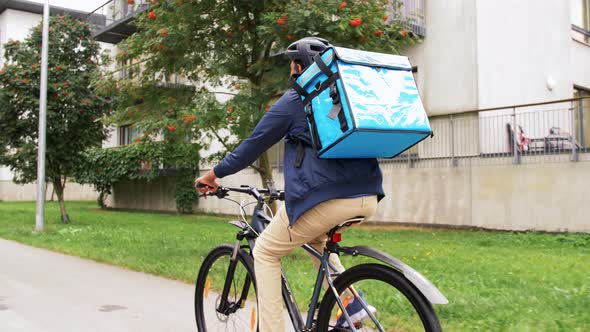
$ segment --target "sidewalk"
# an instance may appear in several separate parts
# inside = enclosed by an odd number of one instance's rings
[[[191,285],[52,252],[0,239],[0,332],[79,332],[176,331],[196,331],[193,308],[194,289]]]
[[[25,245],[16,242],[0,239],[0,332],[169,332],[197,331],[194,319],[194,286],[184,283],[91,261]],[[248,331],[247,323],[234,323],[236,331]],[[294,331],[285,310],[285,331]]]

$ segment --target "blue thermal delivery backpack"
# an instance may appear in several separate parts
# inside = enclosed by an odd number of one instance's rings
[[[319,158],[393,158],[433,134],[412,74],[411,66],[407,57],[370,52],[337,47],[331,47],[314,57],[314,62],[298,78],[291,78],[290,84],[302,97],[310,128],[313,143]]]

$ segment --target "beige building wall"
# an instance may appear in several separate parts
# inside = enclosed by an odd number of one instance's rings
[[[466,162],[460,162],[457,167],[422,168],[419,161],[411,168],[390,164],[382,164],[386,197],[380,202],[377,214],[372,218],[372,222],[444,225],[505,230],[522,230],[582,232],[590,232],[590,219],[584,209],[590,201],[590,156],[583,154],[578,162],[568,162],[567,155],[563,160],[549,159],[554,157],[537,156],[534,164],[512,165],[509,160],[505,165],[495,164],[476,166]],[[118,208],[145,208],[174,211],[173,184],[165,181],[160,183],[138,185],[128,182],[117,187],[111,204]],[[236,203],[213,198],[201,199],[196,207],[199,211],[235,215],[239,213]],[[237,174],[226,177],[220,181],[224,186],[235,187],[245,184],[261,187],[261,182],[257,173],[249,168]],[[284,188],[283,175],[275,170],[273,174],[278,188]],[[230,198],[239,201],[253,199],[245,195],[232,193]],[[149,190],[153,195],[146,195]]]
[[[403,54],[408,56],[412,64],[418,68],[417,82],[424,105],[430,116],[454,113],[478,108],[477,45],[476,12],[476,0],[454,0],[450,1],[428,0],[425,6],[427,35],[421,43],[404,50]]]
[[[388,196],[380,205],[379,211],[373,220],[393,222],[479,227],[492,229],[585,232],[590,232],[590,220],[583,208],[590,202],[590,163],[586,162],[555,163],[514,165],[466,166],[428,169],[414,168],[395,168],[383,166],[384,173],[387,174],[384,186]]]
[[[134,209],[175,212],[176,210],[175,199],[174,195],[175,191],[175,182],[173,177],[162,177],[154,181],[149,182],[136,180],[125,180],[121,181],[114,186],[112,195],[110,195],[106,201],[107,206],[125,209]]]
[[[569,62],[572,45],[570,1],[560,0],[497,0],[493,1],[476,1],[477,15],[477,52],[479,91],[479,108],[486,108],[571,98],[573,97],[573,64]]]
[[[535,156],[533,160],[522,160],[533,164],[495,164],[501,160],[490,160],[490,165],[472,165],[468,162],[460,161],[457,167],[421,167],[426,161],[417,162],[413,168],[391,164],[382,164],[386,197],[380,202],[377,214],[372,218],[372,222],[444,225],[507,230],[530,230],[547,231],[590,232],[590,220],[585,209],[590,200],[590,155],[582,154],[579,162],[568,162],[568,155],[558,160],[550,156]],[[124,181],[115,186],[114,194],[106,200],[110,207],[128,209],[144,209],[175,212],[174,177],[166,177],[150,183],[139,181]],[[18,185],[10,181],[0,181],[0,200],[35,200],[36,184]],[[227,200],[220,200],[214,197],[200,200],[195,206],[196,211],[238,215],[237,205]],[[246,169],[239,173],[225,178],[220,181],[224,186],[238,186],[242,184],[261,186],[259,175],[254,170]],[[67,200],[96,200],[98,195],[91,187],[68,183],[65,194]],[[278,188],[284,188],[283,175],[275,170],[273,174]],[[252,197],[232,193],[231,199],[252,201]],[[50,184],[45,198],[50,199],[52,189]]]
[[[590,219],[585,209],[590,201],[590,163],[576,163],[510,166],[498,167],[475,167],[471,169],[472,207],[472,225],[480,227],[494,224],[494,228],[514,230],[536,230],[590,232]]]
[[[36,200],[36,183],[21,185],[15,183],[11,180],[0,180],[0,201],[31,201]],[[98,194],[91,186],[76,184],[78,183],[67,183],[64,194],[66,200],[95,200],[98,198]],[[47,200],[51,199],[53,188],[51,184],[47,184],[46,198]],[[57,196],[55,194],[53,199],[57,200]]]
[[[426,110],[430,116],[458,113],[471,110],[572,98],[575,85],[590,90],[590,45],[574,37],[571,26],[580,8],[573,6],[571,0],[447,0],[426,0],[426,34],[423,41],[403,51],[418,69],[417,82]]]

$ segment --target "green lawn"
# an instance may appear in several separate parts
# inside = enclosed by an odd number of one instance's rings
[[[435,307],[446,331],[590,331],[590,234],[556,234],[418,229],[390,229],[363,227],[344,233],[344,245],[364,244],[377,247],[404,261],[429,278],[449,299],[450,305]],[[194,281],[201,261],[210,249],[222,242],[234,242],[235,228],[225,223],[223,218],[212,216],[190,216],[150,213],[120,212],[101,210],[92,202],[69,202],[67,206],[74,223],[65,226],[58,224],[58,205],[50,202],[47,207],[47,232],[34,235],[35,211],[33,202],[0,202],[0,237],[53,250],[185,281],[190,283]],[[314,281],[309,260],[300,249],[284,261],[294,290],[300,299],[307,297]],[[344,266],[352,262],[348,259],[344,259]]]

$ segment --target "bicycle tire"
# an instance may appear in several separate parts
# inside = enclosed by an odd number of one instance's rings
[[[334,285],[340,295],[353,284],[356,289],[366,281],[364,285],[368,285],[372,282],[384,283],[383,287],[392,287],[396,290],[387,291],[381,291],[375,299],[380,296],[384,302],[388,301],[387,296],[405,302],[402,296],[408,301],[406,311],[415,311],[419,317],[415,317],[415,323],[421,323],[423,327],[417,327],[414,329],[430,332],[437,332],[442,331],[439,321],[431,304],[415,286],[398,271],[388,266],[380,264],[369,263],[355,266],[347,270],[334,280]],[[335,328],[334,313],[339,308],[333,293],[329,288],[322,299],[317,318],[317,332],[338,331],[348,331],[348,329],[340,327]],[[385,331],[399,331],[401,327],[392,325],[387,326],[383,326]],[[385,320],[394,319],[390,317],[393,313],[388,314],[382,314]],[[373,324],[369,317],[363,324]],[[375,327],[366,327],[370,331],[377,331]],[[384,309],[378,307],[375,315],[380,314],[379,310]],[[400,330],[413,330],[404,327]],[[377,317],[382,325],[381,318]],[[370,304],[371,300],[366,300]]]
[[[251,295],[254,291],[254,300],[248,300],[246,304],[240,303],[235,312],[228,315],[216,311],[227,274],[230,259],[234,249],[233,245],[223,244],[212,250],[205,258],[200,268],[195,284],[195,290],[194,305],[197,330],[201,332],[214,332],[223,331],[222,324],[227,325],[225,330],[236,331],[257,331],[258,318],[256,296],[256,284],[252,257],[242,249],[237,252],[238,264],[232,276],[232,290],[228,296],[230,302],[239,299],[245,283],[247,283],[246,274],[249,278],[249,299],[252,299]],[[213,278],[220,280],[217,289],[212,283]],[[221,267],[220,272],[215,275],[216,270],[213,274],[211,269]],[[238,273],[245,280],[238,280]]]

